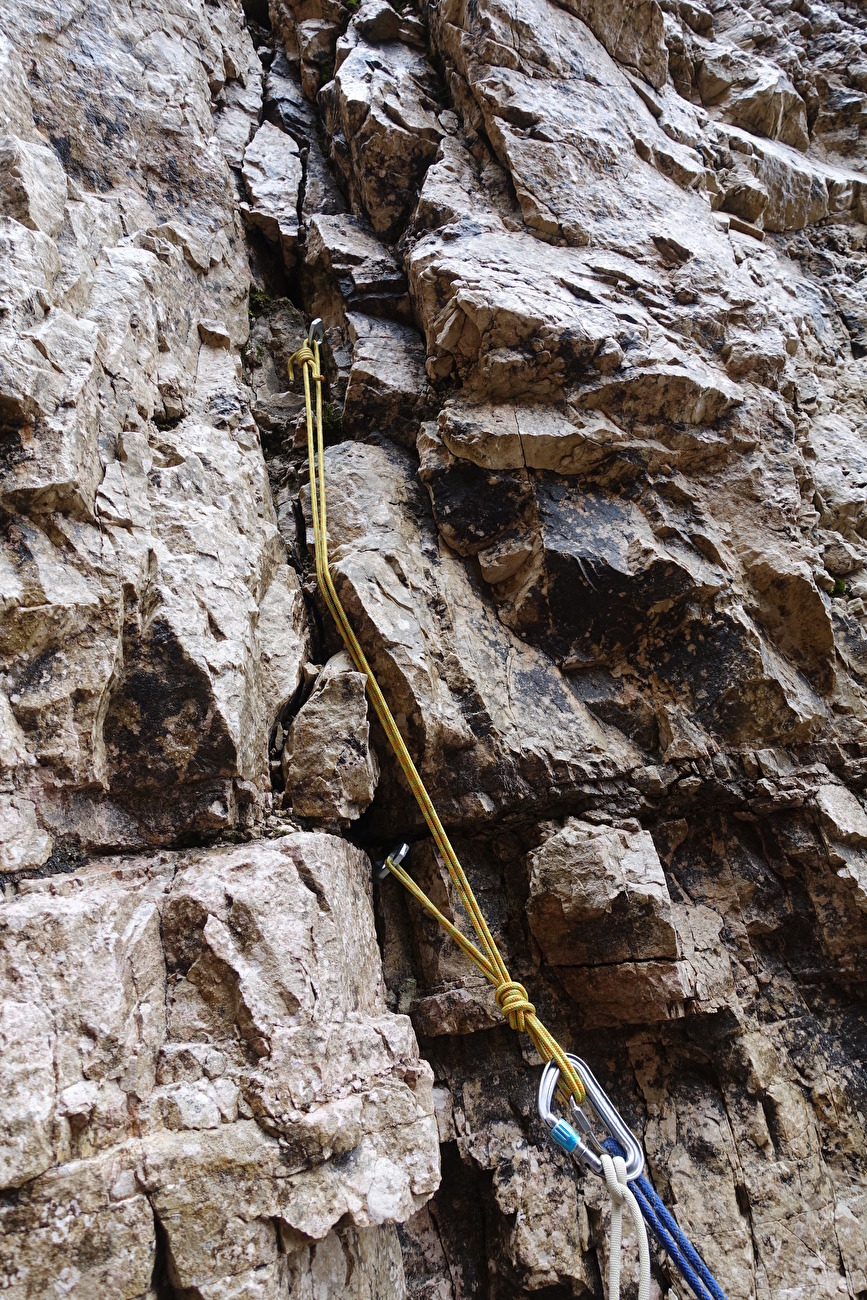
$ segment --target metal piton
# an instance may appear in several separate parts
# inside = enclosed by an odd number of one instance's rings
[[[406,843],[400,843],[386,858],[377,862],[375,866],[375,874],[377,879],[384,880],[388,878],[391,874],[390,869],[386,864],[389,860],[395,865],[400,866],[409,853],[409,845]]]

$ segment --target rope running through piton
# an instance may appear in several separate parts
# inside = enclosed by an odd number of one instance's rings
[[[302,367],[305,397],[310,490],[317,580],[326,605],[356,667],[367,678],[369,698],[444,861],[482,948],[475,947],[439,910],[402,867],[387,859],[386,866],[430,914],[434,917],[495,988],[496,1003],[514,1030],[527,1033],[543,1061],[555,1060],[561,1071],[562,1094],[572,1096],[579,1105],[585,1097],[585,1088],[562,1047],[540,1021],[523,985],[512,980],[465,874],[340,601],[331,577],[328,554],[320,357],[319,342],[314,340],[312,349],[307,341],[290,361],[290,379],[296,362]],[[311,378],[316,387],[315,438]]]

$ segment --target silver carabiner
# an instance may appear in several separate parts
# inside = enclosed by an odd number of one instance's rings
[[[561,1071],[554,1060],[548,1062],[543,1072],[538,1091],[538,1107],[540,1116],[550,1129],[552,1138],[562,1149],[601,1176],[603,1172],[601,1158],[603,1149],[593,1133],[591,1123],[581,1107],[571,1098],[571,1116],[585,1136],[586,1142],[571,1124],[560,1118],[552,1109],[554,1095]],[[587,1099],[609,1134],[616,1139],[624,1151],[627,1181],[631,1181],[640,1175],[644,1166],[644,1154],[640,1144],[617,1111],[585,1063],[574,1055],[567,1054],[567,1059],[574,1067],[585,1087]]]
[[[325,329],[324,324],[321,318],[315,318],[310,324],[308,332],[308,343],[312,349],[314,343],[322,344],[325,337]]]

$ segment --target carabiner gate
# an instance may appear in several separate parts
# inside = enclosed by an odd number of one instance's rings
[[[603,1149],[593,1133],[589,1119],[574,1098],[570,1099],[572,1117],[586,1140],[566,1121],[558,1117],[552,1109],[554,1095],[560,1076],[560,1067],[551,1059],[544,1069],[538,1091],[538,1107],[540,1115],[551,1131],[551,1137],[562,1149],[601,1176],[603,1172],[601,1158]],[[644,1166],[644,1156],[642,1148],[585,1063],[574,1055],[567,1054],[567,1059],[574,1067],[585,1087],[587,1099],[609,1135],[615,1138],[624,1150],[627,1180],[631,1181],[640,1175]]]

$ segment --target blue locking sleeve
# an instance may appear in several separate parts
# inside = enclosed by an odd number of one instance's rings
[[[571,1154],[579,1144],[580,1139],[578,1133],[566,1122],[559,1119],[550,1132],[551,1137],[566,1153]]]

